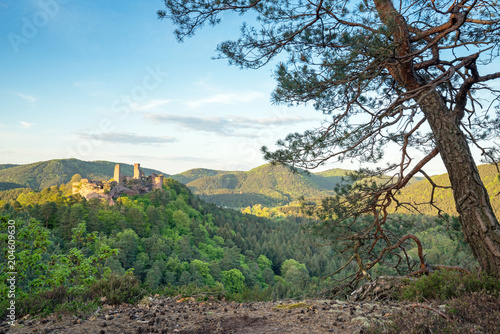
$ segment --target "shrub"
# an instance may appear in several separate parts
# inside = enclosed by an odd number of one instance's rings
[[[460,273],[462,272],[441,270],[426,276],[424,276],[412,281],[407,285],[403,287],[398,298],[405,300],[417,301],[434,300],[446,300],[475,292],[486,291],[496,295],[500,295],[500,279],[481,274],[477,275]]]
[[[61,286],[33,294],[22,294],[16,301],[16,315],[19,317],[29,314],[39,316],[43,316],[54,313],[64,313],[66,312],[73,313],[89,312],[95,309],[98,305],[96,301],[92,299],[88,291],[83,290],[79,291],[69,289],[68,287]]]
[[[45,291],[32,294],[20,294],[16,301],[16,313],[17,317],[23,316],[28,314],[44,316],[53,313],[64,313],[68,312],[73,314],[89,312],[97,308],[98,305],[104,303],[116,305],[122,303],[135,303],[140,299],[142,292],[140,288],[139,281],[132,273],[127,273],[121,276],[112,274],[95,282],[89,287],[81,287],[81,289],[73,289],[63,286],[55,287]],[[7,305],[4,301],[0,303],[1,308],[0,315],[4,318]]]
[[[385,333],[389,334],[414,333],[500,333],[500,327],[498,321],[500,318],[500,295],[495,296],[485,293],[472,292],[474,293],[450,300],[447,307],[446,315],[448,319],[444,318],[433,311],[417,307],[410,307],[394,315],[390,318],[391,322],[383,324],[377,324],[366,329],[363,333]]]
[[[180,296],[181,298],[192,297],[199,301],[203,301],[211,299],[218,300],[228,299],[228,292],[224,288],[224,287],[221,283],[217,282],[214,286],[210,287],[210,286],[199,287],[193,284],[186,285],[182,286],[174,286],[170,285],[162,287],[162,290],[156,290],[160,295],[167,296]]]
[[[24,298],[19,298],[16,304],[18,315],[33,314],[39,314],[44,315],[52,313],[62,304],[63,304],[70,298],[70,294],[67,287],[62,287],[53,288],[50,290],[38,293],[31,295],[25,295]]]
[[[475,332],[488,333],[500,333],[499,318],[500,320],[500,279],[481,274],[477,275],[448,271],[439,271],[428,276],[424,276],[412,281],[408,285],[403,287],[399,295],[400,299],[415,301],[432,301],[446,304],[445,318],[436,312],[415,304],[392,316],[389,323],[375,325],[366,329],[365,333],[469,333]],[[433,307],[437,309],[438,305]]]
[[[127,274],[121,275],[112,274],[107,277],[105,277],[94,283],[90,289],[93,298],[99,298],[104,302],[111,305],[115,305],[123,303],[134,303],[138,302],[143,292],[140,290],[140,283],[136,276],[129,272]]]
[[[472,294],[453,299],[449,304],[449,313],[459,322],[467,322],[472,323],[483,328],[486,333],[500,333],[500,294],[495,296],[485,293],[474,292]]]

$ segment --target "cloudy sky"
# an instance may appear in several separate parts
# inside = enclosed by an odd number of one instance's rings
[[[292,132],[300,132],[320,125],[323,116],[309,107],[290,108],[270,104],[270,94],[275,85],[271,66],[256,70],[243,70],[230,66],[223,60],[212,60],[217,43],[238,36],[241,17],[224,17],[222,26],[204,28],[194,37],[180,44],[176,42],[171,24],[166,20],[161,21],[156,18],[156,10],[164,8],[161,0],[140,1],[0,0],[0,97],[1,103],[0,134],[0,163],[28,163],[57,158],[76,158],[84,160],[105,160],[129,163],[140,162],[142,166],[157,169],[171,174],[199,167],[227,170],[248,170],[265,163],[259,150],[262,145],[272,147],[276,140]],[[438,164],[429,169],[430,174],[443,173],[442,167]],[[359,166],[331,164],[323,168],[341,167],[353,169]]]

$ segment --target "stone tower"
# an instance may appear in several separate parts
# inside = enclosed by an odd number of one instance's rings
[[[153,173],[152,178],[152,190],[159,189],[161,190],[162,189],[163,181],[164,176],[162,175],[163,174],[159,175]]]
[[[120,164],[116,164],[115,167],[114,172],[114,176],[113,178],[118,184],[123,182],[124,177],[122,173],[121,174],[121,169]]]
[[[140,163],[139,165],[139,163],[135,163],[134,166],[134,179],[141,179]]]

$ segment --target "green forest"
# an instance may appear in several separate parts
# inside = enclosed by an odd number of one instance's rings
[[[322,243],[308,232],[309,220],[285,210],[256,205],[240,212],[205,202],[194,195],[187,187],[172,179],[165,179],[163,189],[140,196],[120,197],[112,207],[97,199],[87,200],[79,195],[70,195],[71,183],[54,186],[40,190],[16,189],[0,192],[1,217],[2,271],[0,291],[5,296],[9,288],[7,281],[9,253],[8,242],[8,228],[15,221],[15,263],[17,274],[16,296],[24,313],[37,312],[33,308],[52,310],[83,295],[95,301],[105,295],[109,300],[132,301],[146,294],[156,293],[174,295],[196,291],[208,296],[238,300],[273,300],[319,294],[329,291],[341,279],[355,272],[357,268],[354,262],[333,276],[329,276],[342,266],[349,255],[342,254],[340,245]],[[402,234],[411,229],[422,240],[428,260],[433,263],[474,267],[472,257],[461,235],[459,224],[452,225],[429,216],[400,215],[394,215],[393,228]],[[372,271],[372,276],[396,274],[390,266],[375,266]],[[60,302],[36,307],[36,296],[44,296],[43,300],[54,298]],[[417,250],[409,246],[409,254],[414,256]],[[122,297],[109,296],[114,293]]]

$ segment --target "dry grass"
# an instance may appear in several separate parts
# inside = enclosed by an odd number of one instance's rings
[[[475,292],[448,301],[444,311],[442,306],[436,305],[435,308],[439,313],[429,309],[410,306],[392,316],[392,322],[388,324],[379,324],[366,329],[363,333],[386,333],[390,334],[413,333],[500,333],[500,296],[496,296],[483,292]],[[443,312],[446,318],[439,314]]]

